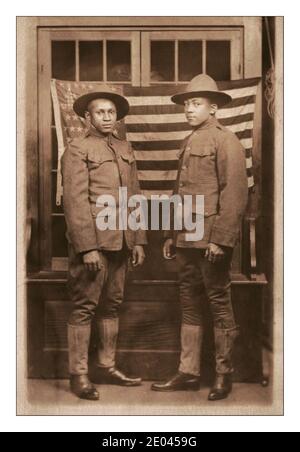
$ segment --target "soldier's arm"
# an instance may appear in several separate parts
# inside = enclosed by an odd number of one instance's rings
[[[62,159],[63,191],[63,197],[65,217],[67,226],[68,234],[76,253],[81,253],[97,249],[97,241],[94,221],[91,214],[90,206],[88,196],[89,174],[85,154],[80,144],[74,140],[69,146],[65,152]]]
[[[235,135],[227,133],[225,138],[221,143],[217,151],[217,168],[220,191],[219,204],[219,210],[211,232],[210,242],[227,247],[234,247],[238,237],[241,220],[247,204],[248,194],[248,187],[247,180],[245,152],[238,139]]]
[[[178,193],[179,185],[180,173],[180,169],[181,163],[183,156],[183,152],[187,144],[189,137],[188,135],[183,141],[177,154],[178,158],[178,170],[176,180],[174,185],[173,194],[172,192],[173,195]],[[173,240],[174,238],[174,207],[173,203],[171,203],[170,210],[170,230],[164,231],[164,239],[167,240]],[[164,252],[165,255],[167,255],[167,251],[166,253]]]

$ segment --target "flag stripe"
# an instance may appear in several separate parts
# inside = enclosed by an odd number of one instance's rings
[[[253,121],[254,117],[254,114],[252,113],[247,113],[245,114],[241,114],[236,116],[232,116],[227,118],[217,118],[220,123],[224,126],[229,126],[232,124],[236,124],[243,123],[251,121]]]
[[[154,96],[167,95],[171,96],[176,93],[183,92],[189,83],[178,85],[171,84],[158,85],[154,85],[150,87],[134,87],[127,85],[123,85],[123,95],[127,97],[148,96]],[[247,88],[257,86],[261,79],[258,77],[254,78],[242,79],[235,80],[223,81],[217,82],[219,90],[224,91],[236,89]]]
[[[150,190],[141,190],[142,194],[148,198],[149,198],[153,195],[157,196],[161,196],[163,193],[163,195],[172,196],[173,192],[173,189],[168,190],[164,190],[162,194],[162,190],[156,190],[152,189]]]
[[[169,170],[161,171],[157,170],[155,171],[149,170],[151,171],[143,171],[143,170],[138,172],[139,181],[168,181],[175,181],[177,176],[177,169],[173,170],[167,169]]]
[[[138,141],[139,142],[143,141],[147,142],[158,141],[173,141],[177,140],[181,141],[191,132],[187,130],[183,130],[185,131],[165,132],[156,132],[134,133],[128,133],[126,134],[128,142],[129,141],[134,142]]]
[[[166,190],[173,190],[174,188],[174,180],[161,180],[163,181],[157,180],[150,180],[152,181],[146,180],[140,180],[140,186],[141,190],[156,190],[161,192],[159,193],[162,193]]]
[[[160,123],[150,124],[152,123],[129,124],[126,121],[126,126],[127,134],[131,133],[164,132],[174,132],[187,131],[191,132],[191,128],[189,124],[188,124],[186,120],[182,123],[164,123],[164,115],[157,115],[160,119]]]
[[[246,158],[246,168],[250,170],[250,169],[252,170],[253,163],[252,159],[252,155],[251,157]]]
[[[135,150],[134,152],[136,160],[144,161],[153,160],[153,161],[158,160],[162,160],[166,161],[179,159],[178,158],[178,149],[174,149],[170,150],[161,149],[153,151],[149,150]]]
[[[178,165],[179,159],[175,160],[168,160],[170,161],[162,160],[136,160],[138,170],[143,171],[145,176],[147,171],[155,173],[155,178],[159,180],[161,171],[170,171],[178,169]],[[252,168],[252,156],[246,158],[246,166],[248,169]],[[153,179],[152,175],[149,179]]]
[[[246,172],[247,170],[247,177],[250,178],[253,176],[253,172],[252,168],[247,168]],[[249,185],[249,179],[248,181],[248,187]]]
[[[132,142],[155,141],[166,141],[183,140],[190,132],[190,130],[178,130],[180,131],[161,132],[127,133],[127,140]],[[239,139],[246,138],[250,138],[252,135],[252,129],[248,129],[244,130],[241,126],[232,126],[227,128],[235,132]]]
[[[244,131],[249,130],[250,130],[250,136],[252,136],[253,125],[253,121],[250,121],[246,122],[234,124],[231,124],[227,126],[228,129],[237,134]]]
[[[251,139],[252,141],[252,130],[250,129],[245,129],[247,130],[241,131],[236,132],[237,137],[241,140],[246,139]]]
[[[141,115],[137,115],[129,114],[125,119],[126,124],[127,126],[127,130],[129,130],[128,127],[132,124],[138,125],[143,124],[160,124],[162,119],[162,116],[154,114],[155,115],[147,114]],[[172,124],[173,123],[182,123],[186,122],[186,118],[185,114],[181,112],[182,113],[167,114],[163,114],[163,118],[164,123]]]
[[[252,148],[247,148],[249,149],[245,149],[245,154],[246,158],[248,158],[252,157]]]
[[[144,151],[149,151],[165,149],[166,150],[179,149],[182,143],[182,140],[178,140],[162,141],[161,140],[155,141],[145,141],[141,142],[139,141],[135,142],[131,140],[132,145],[135,150],[139,150],[140,149]]]
[[[171,96],[165,96],[161,95],[161,96],[150,95],[146,96],[141,95],[139,96],[127,96],[128,104],[133,107],[146,105],[149,106],[171,105],[175,105],[174,104],[171,99]],[[246,97],[250,97],[255,96],[256,92],[256,86],[252,86],[254,87],[249,87],[237,89],[229,90],[224,91],[231,96],[234,100]]]
[[[183,106],[174,104],[172,103],[155,105],[157,104],[148,105],[144,103],[138,106],[134,105],[130,105],[130,115],[149,115],[166,114],[183,113]],[[235,99],[227,105],[223,106],[222,109],[223,110],[241,107],[241,106],[249,104],[255,104],[255,96],[247,96],[245,97]],[[126,117],[125,120],[126,123]]]
[[[254,113],[255,104],[251,104],[243,105],[235,108],[223,109],[218,110],[217,114],[217,118],[221,121],[226,120],[237,121],[238,118],[246,116],[247,114]],[[161,124],[161,114],[153,114],[135,115],[130,113],[125,119],[126,125],[135,124]],[[176,112],[174,113],[163,113],[163,119],[164,123],[172,124],[173,123],[186,123],[186,115],[182,112],[178,113]]]
[[[244,97],[233,99],[233,101],[228,104],[223,106],[222,109],[226,110],[228,109],[240,107],[244,105],[253,104],[255,104],[255,96],[248,96]]]
[[[256,95],[257,87],[255,86],[253,86],[251,87],[238,88],[232,89],[228,89],[224,90],[225,93],[229,95],[235,100],[239,98],[251,97]]]
[[[165,115],[156,115],[160,119],[160,123],[144,123],[134,124],[126,122],[126,127],[127,133],[142,133],[149,132],[188,131],[192,131],[191,127],[186,121],[186,120],[182,123],[168,123],[164,121]],[[220,123],[225,126],[233,126],[239,124],[240,131],[241,130],[248,126],[244,123],[248,123],[253,120],[253,113],[248,113],[248,114],[235,117],[229,118],[220,119]],[[249,126],[253,129],[253,124]]]
[[[254,113],[255,109],[255,104],[253,103],[248,103],[250,104],[241,105],[237,107],[231,108],[223,108],[218,110],[217,113],[217,118],[220,119],[234,117],[240,116],[249,113]]]
[[[252,137],[250,138],[246,138],[240,139],[240,141],[242,145],[244,148],[245,149],[251,149],[251,153],[252,151],[253,143],[253,139]]]
[[[179,160],[175,160],[138,160],[136,161],[138,170],[159,171],[173,170],[177,170],[178,168],[178,164]]]

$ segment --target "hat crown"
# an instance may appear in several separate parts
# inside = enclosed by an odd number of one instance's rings
[[[218,92],[218,87],[215,81],[209,76],[205,74],[200,74],[196,76],[188,83],[187,90],[189,92],[210,91],[213,92]]]
[[[98,86],[101,88],[101,92],[109,94],[118,94],[122,95],[122,92],[120,88],[118,87],[114,87],[106,84],[102,84]],[[96,91],[94,90],[96,89],[92,88],[85,92],[88,93],[92,93]]]

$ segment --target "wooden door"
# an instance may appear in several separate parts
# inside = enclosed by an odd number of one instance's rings
[[[86,29],[40,29],[38,35],[38,70],[39,102],[38,106],[39,152],[39,233],[38,239],[39,258],[35,265],[40,271],[28,283],[28,352],[29,377],[64,377],[68,376],[66,322],[72,308],[66,289],[67,253],[63,207],[55,205],[55,197],[57,162],[57,142],[50,95],[50,78],[87,82],[98,81],[136,86],[146,86],[168,83],[187,83],[196,73],[205,72],[219,80],[239,78],[243,76],[243,34],[241,28],[206,28],[154,31],[140,29],[124,30],[92,28]],[[145,378],[161,378],[176,369],[179,353],[180,312],[175,262],[163,262],[161,255],[161,233],[149,233],[148,259],[142,269],[131,274],[126,288],[126,299],[121,312],[121,324],[118,348],[118,359],[121,367],[132,373],[139,374]],[[239,272],[241,260],[241,249],[237,248],[234,268]],[[96,338],[92,342],[92,349],[96,342]],[[219,57],[216,66],[216,53]],[[211,354],[209,346],[207,354]]]

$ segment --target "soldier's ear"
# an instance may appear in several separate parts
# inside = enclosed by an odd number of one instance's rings
[[[213,103],[210,105],[210,114],[215,115],[218,109],[218,105]]]
[[[88,121],[90,121],[91,115],[90,117],[90,112],[86,110],[85,113],[85,119]]]

